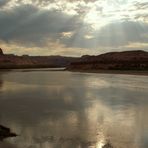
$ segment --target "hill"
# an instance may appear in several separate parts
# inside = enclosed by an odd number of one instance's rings
[[[2,49],[0,47],[0,69],[22,68],[50,68],[63,67],[67,67],[67,70],[76,71],[100,70],[136,70],[140,71],[141,70],[148,71],[148,52],[140,50],[131,51],[115,52],[110,52],[103,54],[94,56],[86,55],[83,56],[79,58],[70,57],[58,56],[27,56],[29,55],[18,56],[11,54],[4,54]]]
[[[87,56],[83,56],[78,60],[80,61],[73,62],[66,68],[69,70],[148,70],[148,52],[140,50],[135,50],[137,51],[133,51],[115,52],[111,52],[95,56],[91,56],[85,55]]]
[[[2,48],[0,51],[0,69],[5,69],[22,68],[50,68],[63,67],[67,67],[71,62],[75,62],[78,58],[71,57],[55,56],[27,56],[29,55],[18,56],[11,54],[3,54]]]

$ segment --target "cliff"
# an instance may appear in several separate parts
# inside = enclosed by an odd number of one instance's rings
[[[67,68],[69,70],[148,70],[148,52],[139,50],[135,51],[131,51],[117,52],[111,52],[103,54],[96,56],[82,56],[79,60],[79,61],[71,63]]]
[[[3,55],[3,51],[0,47],[0,55]]]
[[[19,68],[46,68],[63,67],[67,67],[71,62],[75,62],[77,59],[78,58],[71,57],[55,56],[30,56],[26,55],[22,56],[18,56],[11,54],[3,54],[3,52],[1,49],[0,60],[0,69],[4,69]]]
[[[86,70],[147,70],[148,72],[148,52],[140,50],[133,51],[115,52],[111,52],[95,56],[93,56],[85,55],[80,58],[69,57],[57,56],[30,56],[26,55],[22,56],[18,56],[10,54],[3,54],[3,52],[1,48],[0,49],[0,69],[22,68],[46,68],[63,67],[67,67],[67,70],[77,71]]]

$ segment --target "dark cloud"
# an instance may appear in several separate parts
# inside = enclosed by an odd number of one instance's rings
[[[0,8],[6,5],[9,1],[10,0],[0,0]]]
[[[34,5],[39,6],[43,7],[41,6],[46,6],[51,4],[55,4],[60,7],[66,7],[67,2],[68,3],[72,3],[70,4],[75,3],[80,4],[81,2],[86,3],[84,4],[95,2],[99,0],[77,0],[78,1],[74,0],[29,0],[29,3],[32,3]],[[22,4],[26,3],[23,1],[25,0],[17,0],[17,3]],[[100,0],[101,1],[103,0]]]
[[[14,41],[25,44],[30,44],[42,47],[47,45],[48,40],[59,40],[63,45],[63,43],[68,47],[91,48],[96,48],[99,46],[107,46],[116,47],[125,45],[131,42],[148,42],[148,38],[144,38],[143,34],[148,33],[148,24],[140,22],[136,22],[128,21],[111,23],[103,27],[97,31],[93,31],[90,26],[82,22],[78,16],[72,16],[62,12],[54,10],[44,10],[32,5],[23,5],[12,8],[8,11],[2,10],[0,12],[0,39],[7,42]],[[61,34],[64,32],[74,32],[70,37],[62,38]],[[88,34],[91,34],[92,38],[87,38]]]
[[[71,16],[64,13],[53,10],[42,10],[34,6],[30,5],[23,5],[14,8],[6,12],[5,10],[1,10],[0,13],[0,39],[8,42],[9,41],[13,40],[21,42],[30,42],[36,44],[41,44],[49,38],[58,38],[60,33],[65,32],[73,31],[74,30],[81,24],[80,20],[76,17]]]
[[[148,9],[148,2],[137,2],[133,5],[135,6],[137,10],[141,9],[145,9],[143,10]]]

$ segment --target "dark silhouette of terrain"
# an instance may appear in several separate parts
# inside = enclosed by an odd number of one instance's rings
[[[64,67],[68,66],[71,62],[75,62],[78,58],[71,57],[55,56],[27,56],[29,55],[18,56],[11,54],[4,54],[2,49],[0,47],[0,69],[23,68],[49,68]]]
[[[0,47],[0,55],[3,55],[3,51]]]
[[[80,61],[73,62],[66,68],[69,70],[79,71],[92,70],[135,70],[142,71],[140,70],[147,71],[148,71],[148,52],[140,50],[136,50],[138,51],[133,51],[115,52],[111,52],[95,56],[91,56],[85,55],[87,56],[83,56],[78,60]]]
[[[125,70],[132,71],[130,70],[143,71],[148,71],[148,52],[140,50],[131,51],[117,52],[110,52],[103,54],[95,56],[83,55],[85,56],[79,57],[74,57],[54,56],[27,56],[29,55],[18,56],[11,54],[4,54],[2,49],[0,47],[0,69],[4,69],[23,68],[45,68],[68,67],[65,69],[72,71],[88,71],[107,70],[111,71],[112,70],[121,70],[121,71]]]
[[[17,135],[16,134],[11,132],[10,129],[1,125],[0,126],[0,141],[4,140],[6,138],[12,137],[16,137]]]

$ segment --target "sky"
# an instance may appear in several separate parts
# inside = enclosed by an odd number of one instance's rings
[[[0,46],[4,51],[6,53],[11,53],[19,55],[25,55],[23,54],[34,55],[55,55],[72,56],[91,55],[95,55],[107,52],[115,51],[136,50],[143,50],[148,51],[148,0],[0,0]]]

